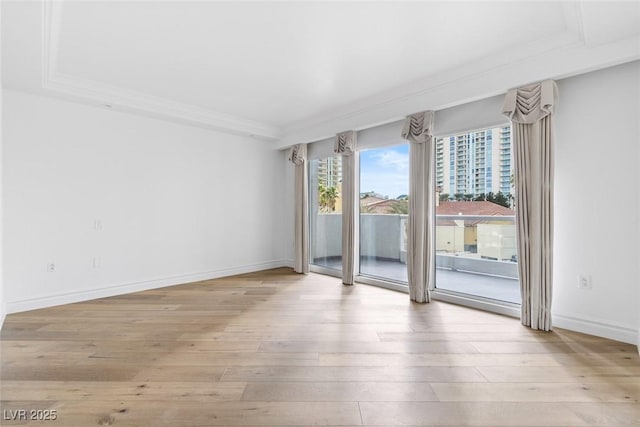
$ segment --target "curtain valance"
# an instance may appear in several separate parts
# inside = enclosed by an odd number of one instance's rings
[[[424,143],[430,140],[433,134],[434,115],[433,111],[423,111],[406,117],[401,134],[402,138],[414,143]]]
[[[301,165],[305,163],[307,155],[307,144],[297,144],[292,146],[290,150],[289,156],[289,160],[296,165]]]
[[[512,122],[528,124],[534,123],[552,113],[557,102],[558,94],[558,90],[555,81],[551,80],[547,80],[542,82],[510,90],[506,95],[503,107],[503,114],[507,116]]]
[[[337,134],[336,136],[334,148],[334,152],[338,154],[345,155],[350,155],[356,151],[356,145],[357,133],[354,131],[347,131]]]

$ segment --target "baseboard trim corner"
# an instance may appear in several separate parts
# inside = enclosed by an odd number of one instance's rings
[[[552,318],[553,326],[560,328],[613,340],[635,345],[638,345],[638,330],[633,329],[607,323],[583,319],[575,317],[556,314],[553,314]]]
[[[0,302],[0,330],[1,330],[5,320],[7,311],[5,306],[4,301],[2,302]]]

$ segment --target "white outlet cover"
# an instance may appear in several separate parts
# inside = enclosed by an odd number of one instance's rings
[[[581,289],[590,289],[592,288],[591,277],[589,276],[583,275],[579,275],[578,278],[578,287]]]

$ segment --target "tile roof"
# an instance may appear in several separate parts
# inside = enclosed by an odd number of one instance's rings
[[[486,201],[446,201],[441,203],[436,208],[436,215],[479,215],[502,216],[511,216],[515,215],[515,211],[492,202]]]
[[[436,215],[469,215],[474,216],[478,215],[487,216],[515,216],[515,210],[487,201],[446,201],[441,203],[436,208]],[[436,225],[441,226],[452,226],[456,224],[453,219],[440,219],[436,218]],[[476,219],[474,220],[464,219],[464,226],[471,227],[481,223],[487,223],[490,221]]]
[[[441,203],[436,208],[436,215],[460,215],[483,216],[515,216],[515,211],[492,202],[486,201],[446,201]],[[360,200],[360,204],[366,213],[375,214],[392,214],[397,213],[397,205],[408,204],[407,200],[385,199],[380,199],[373,197],[369,197]],[[445,220],[439,220],[437,225],[447,225],[454,222]],[[471,221],[467,220],[465,224],[470,225],[475,224],[482,221]]]

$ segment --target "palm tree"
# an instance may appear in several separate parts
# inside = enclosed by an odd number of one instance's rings
[[[319,200],[320,210],[324,212],[335,212],[335,206],[338,195],[337,187],[326,187],[319,183]]]
[[[409,207],[408,200],[409,199],[404,199],[406,200],[399,200],[394,202],[390,204],[390,206],[392,213],[397,214],[408,214]]]

